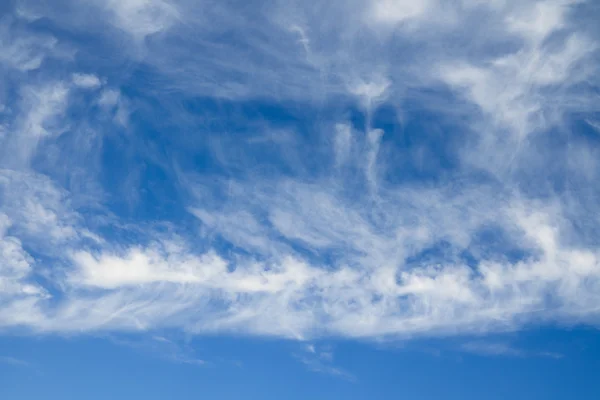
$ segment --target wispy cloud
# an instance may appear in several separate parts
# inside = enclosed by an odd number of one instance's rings
[[[544,351],[533,351],[515,347],[509,343],[503,342],[475,341],[477,342],[469,342],[462,345],[461,349],[466,352],[487,356],[497,356],[520,357],[541,357],[558,359],[563,357],[563,355],[559,353]]]
[[[28,362],[21,359],[8,356],[0,356],[0,363],[2,363],[14,366],[21,367],[29,367],[31,364]]]
[[[168,338],[164,336],[155,335],[148,338],[139,338],[141,337],[130,338],[118,336],[114,336],[108,337],[112,342],[119,345],[126,346],[140,352],[177,364],[184,364],[192,366],[203,366],[207,365],[207,361],[197,357],[194,350],[184,341]]]
[[[318,346],[311,344],[309,344],[304,346],[301,352],[294,354],[294,357],[300,361],[306,368],[313,372],[329,375],[352,382],[356,381],[356,377],[352,374],[339,367],[335,366],[334,359],[334,354],[332,349],[326,346]]]
[[[150,331],[172,329],[193,333],[228,332],[305,339],[328,336],[396,338],[514,330],[540,322],[597,324],[600,313],[600,275],[597,141],[576,128],[574,121],[594,127],[598,81],[598,43],[594,28],[574,20],[589,5],[584,1],[315,1],[274,1],[267,8],[211,1],[130,0],[102,2],[63,1],[57,8],[38,1],[24,1],[0,23],[1,77],[0,100],[0,327],[46,332]],[[310,368],[343,376],[326,358],[327,351],[307,348],[300,359]],[[490,343],[466,346],[473,351],[518,355],[519,350]],[[74,38],[78,35],[96,45],[92,50]]]

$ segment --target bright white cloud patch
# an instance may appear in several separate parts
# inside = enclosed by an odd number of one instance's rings
[[[598,324],[600,311],[599,194],[596,183],[599,171],[597,130],[598,44],[594,26],[576,21],[589,4],[582,1],[421,1],[320,2],[276,1],[259,8],[230,2],[132,0],[116,2],[63,2],[60,11],[37,1],[25,1],[0,23],[1,58],[0,113],[0,328],[24,328],[41,332],[68,332],[175,329],[191,333],[232,332],[303,339],[322,336],[373,338],[514,330],[534,324]],[[308,346],[298,357],[313,370],[340,375],[327,351]],[[467,351],[520,355],[508,345],[469,344]],[[70,35],[46,27],[63,24]],[[46,18],[46,26],[35,25],[37,18]]]
[[[113,14],[117,25],[136,38],[142,38],[148,35],[160,32],[169,28],[174,21],[178,18],[178,12],[175,6],[166,1],[160,0],[133,0],[117,1],[113,0],[105,3],[108,10]]]
[[[390,0],[379,0],[373,2],[373,17],[378,21],[396,23],[401,22],[422,16],[434,2],[428,0],[420,1]]]
[[[101,83],[98,77],[92,74],[85,74],[77,73],[72,75],[73,83],[77,86],[86,89],[93,89],[99,87]]]

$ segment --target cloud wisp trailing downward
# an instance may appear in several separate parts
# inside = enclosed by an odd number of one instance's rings
[[[518,329],[533,324],[598,324],[600,312],[599,191],[598,137],[593,128],[597,119],[598,57],[597,28],[580,16],[592,9],[586,1],[314,1],[274,0],[246,6],[237,2],[144,0],[112,2],[58,1],[56,7],[30,0],[17,2],[0,20],[0,46],[10,57],[0,57],[0,302],[0,328],[50,332],[135,331],[174,329],[196,334],[221,332],[305,339],[326,336],[362,338],[493,332]],[[316,368],[334,368],[313,358],[303,358]]]
[[[322,348],[321,348],[311,344],[304,346],[303,351],[294,355],[309,371],[329,375],[349,381],[353,382],[356,381],[356,377],[344,370],[339,368],[334,365],[334,355],[332,349],[326,346]]]

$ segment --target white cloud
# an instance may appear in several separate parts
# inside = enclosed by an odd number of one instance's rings
[[[368,112],[371,112],[372,107],[378,102],[385,100],[386,91],[387,91],[391,83],[384,77],[380,77],[375,80],[367,82],[360,80],[349,85],[348,91],[359,98]]]
[[[11,221],[6,215],[0,213],[0,300],[3,305],[0,311],[0,326],[11,325],[21,318],[17,313],[27,311],[31,305],[36,304],[40,301],[48,297],[47,291],[39,285],[33,282],[28,279],[32,271],[33,259],[23,248],[21,241],[7,232],[11,226]],[[0,361],[12,363],[8,359],[0,357]],[[32,316],[32,321],[37,319],[38,316]]]
[[[78,215],[70,209],[68,193],[58,188],[48,177],[32,173],[18,172],[4,169],[0,171],[0,189],[2,193],[0,205],[3,211],[9,215],[12,221],[12,225],[19,230],[20,234],[31,240],[39,240],[49,246],[63,244],[79,235],[76,230]]]
[[[121,95],[119,91],[117,90],[111,89],[107,89],[102,92],[98,100],[98,103],[103,106],[108,107],[112,107],[116,106],[119,102]]]
[[[3,139],[3,145],[0,151],[3,166],[20,167],[28,164],[35,153],[40,141],[61,135],[66,129],[64,121],[61,117],[67,108],[69,92],[69,87],[63,83],[59,82],[51,82],[39,86],[25,85],[21,89],[20,98],[17,104],[18,117],[9,128],[7,134]]]
[[[119,90],[111,88],[102,90],[97,100],[98,104],[108,112],[113,114],[113,120],[118,124],[122,126],[127,126],[130,112],[127,99],[122,94]]]
[[[24,293],[28,290],[28,286],[24,285],[22,281],[31,271],[32,258],[23,249],[20,240],[14,237],[7,235],[7,231],[11,224],[9,218],[4,214],[0,214],[0,259],[2,259],[0,266],[0,287],[4,296]]]
[[[292,259],[285,260],[281,265],[262,265],[258,263],[238,264],[234,272],[228,272],[228,263],[214,253],[195,257],[177,246],[173,247],[168,243],[161,243],[160,249],[132,249],[123,257],[112,255],[101,255],[98,260],[88,253],[80,252],[73,255],[74,262],[79,270],[71,279],[76,285],[86,285],[112,289],[124,286],[158,283],[194,284],[212,289],[220,289],[236,293],[274,293],[283,291],[291,287],[303,286],[317,277],[318,271],[312,271],[304,264]]]
[[[474,341],[465,343],[461,346],[461,350],[471,353],[486,356],[496,356],[519,357],[536,357],[553,358],[555,359],[562,358],[562,355],[558,353],[545,351],[531,351],[519,348],[505,342],[496,342]]]
[[[179,18],[179,13],[176,7],[168,1],[160,0],[110,0],[104,4],[114,14],[116,23],[118,26],[138,39],[156,33],[166,30]]]
[[[579,36],[570,36],[556,51],[536,46],[524,49],[519,52],[491,60],[487,65],[479,66],[464,64],[445,65],[441,68],[441,78],[458,90],[463,90],[471,101],[477,105],[496,123],[507,127],[519,137],[545,129],[555,124],[561,115],[548,115],[549,111],[556,112],[556,108],[561,109],[560,104],[556,105],[556,100],[547,97],[542,90],[559,84],[558,90],[567,83],[581,81],[586,76],[573,76],[573,72],[578,63],[593,51],[595,46]]]
[[[373,17],[378,21],[390,23],[396,23],[420,17],[427,12],[434,2],[429,0],[410,1],[404,0],[378,0],[372,1],[373,5]]]
[[[102,83],[97,76],[93,74],[89,74],[75,73],[72,77],[72,82],[77,86],[86,89],[94,89],[100,87]]]
[[[9,56],[0,60],[7,68],[3,118],[0,181],[0,285],[3,289],[0,326],[55,332],[174,329],[193,333],[236,332],[303,339],[322,336],[366,337],[430,335],[515,329],[537,322],[597,324],[600,310],[600,255],[573,220],[574,210],[595,223],[596,206],[576,194],[585,189],[594,204],[595,152],[569,161],[569,192],[533,197],[519,178],[530,173],[539,185],[548,185],[531,163],[554,164],[553,155],[520,144],[561,124],[568,112],[592,109],[589,95],[577,85],[596,85],[595,38],[572,23],[567,2],[438,2],[373,1],[352,8],[344,2],[281,2],[279,7],[233,13],[226,3],[129,0],[101,4],[73,3],[72,8],[100,20],[101,39],[114,45],[116,70],[130,61],[150,77],[120,75],[124,85],[144,81],[137,99],[127,98],[118,86],[104,87],[95,71],[83,75],[76,63],[64,63],[64,70],[43,68],[56,39],[36,43],[25,34],[13,39],[8,28],[0,32],[0,46]],[[200,229],[197,235],[178,227],[159,233],[161,221],[132,221],[96,200],[67,191],[69,174],[62,180],[32,161],[63,139],[72,157],[91,158],[105,145],[83,146],[65,132],[82,126],[92,131],[96,109],[132,131],[120,143],[130,160],[159,167],[186,203],[177,204]],[[289,108],[314,122],[307,134],[285,127],[286,140],[268,132],[251,132],[252,139],[239,140],[243,132],[211,155],[225,172],[215,176],[187,174],[185,167],[211,139],[231,129],[218,118],[246,126],[245,107],[255,99]],[[450,151],[456,165],[417,182],[410,167],[413,141],[438,149],[422,162],[439,165],[444,151]],[[422,127],[375,120],[380,105],[401,109],[404,115],[426,111]],[[228,98],[237,112],[216,115],[187,110],[187,100],[208,98],[221,105]],[[328,352],[313,346],[301,357],[311,369],[342,375],[330,362]],[[285,172],[272,172],[272,153],[250,151],[277,140],[276,150],[292,160]],[[42,275],[60,295],[51,301],[35,277]],[[509,174],[502,167],[520,150],[527,165],[513,163]],[[133,105],[138,105],[142,130],[129,122]],[[75,87],[98,90],[89,102]],[[119,181],[119,174],[108,168],[103,181]],[[114,27],[122,33],[123,49],[114,44]],[[145,50],[130,56],[128,39]],[[73,113],[78,93],[85,113]],[[258,130],[270,130],[279,121],[266,121]],[[89,21],[70,24],[74,33]],[[162,141],[144,136],[155,129]],[[82,48],[77,56],[93,58]],[[471,108],[454,98],[459,93]],[[441,124],[449,118],[454,131]],[[48,10],[47,19],[60,18]],[[85,180],[101,180],[83,173]],[[493,239],[480,239],[489,231]]]
[[[347,161],[351,154],[352,143],[353,141],[352,135],[352,131],[351,127],[346,124],[337,124],[335,127],[334,145],[335,153],[335,162],[338,167],[342,165]]]
[[[80,252],[73,255],[74,260],[81,270],[80,275],[73,278],[85,285],[96,286],[104,288],[111,288],[129,285],[136,285],[157,282],[196,283],[209,279],[212,275],[220,273],[226,269],[226,264],[216,257],[209,257],[205,260],[197,260],[193,258],[184,258],[172,257],[170,253],[166,260],[152,250],[145,251],[133,248],[124,258],[118,256],[104,255],[99,259],[95,259],[92,255],[86,252]]]
[[[206,361],[196,357],[193,350],[190,346],[175,339],[170,339],[163,336],[154,336],[150,338],[137,338],[134,340],[129,340],[121,338],[110,337],[112,342],[143,352],[173,363],[200,366],[208,365]]]
[[[18,31],[8,20],[4,19],[0,21],[0,65],[4,64],[23,72],[32,71],[38,69],[46,58],[50,55],[57,45],[57,41],[54,37],[46,36],[34,35],[26,31]]]
[[[600,269],[598,254],[594,251],[569,248],[560,242],[558,235],[562,222],[553,217],[558,210],[541,211],[527,206],[513,206],[504,213],[507,223],[512,222],[523,234],[523,242],[539,254],[528,259],[511,262],[484,258],[475,270],[458,260],[442,264],[426,262],[407,268],[402,261],[413,251],[428,248],[432,238],[405,240],[395,237],[385,246],[386,231],[379,233],[364,231],[366,222],[360,218],[343,228],[336,224],[340,237],[333,229],[287,236],[324,250],[344,246],[344,255],[332,266],[270,257],[269,261],[255,261],[241,255],[227,261],[215,255],[194,256],[182,243],[158,243],[146,248],[132,248],[121,255],[114,253],[94,255],[82,251],[74,255],[75,268],[67,282],[74,292],[57,310],[28,323],[43,330],[142,329],[177,326],[192,332],[235,331],[300,338],[324,335],[366,337],[386,335],[403,336],[441,332],[479,332],[491,330],[514,329],[530,320],[595,320],[599,303]],[[314,216],[304,216],[307,231],[321,220],[324,227],[333,221],[322,218],[332,210],[316,198]],[[444,224],[430,223],[440,229],[436,236],[445,237]],[[446,223],[453,225],[457,221],[452,217]],[[391,229],[397,232],[404,226],[400,225]],[[341,215],[352,214],[347,208]],[[93,312],[83,313],[92,305]],[[402,215],[408,209],[396,210]],[[227,269],[231,262],[236,269]]]
[[[333,360],[333,351],[328,346],[317,346],[310,344],[303,347],[303,351],[294,354],[294,357],[300,361],[307,369],[313,372],[329,375],[353,382],[356,381],[356,377],[350,373],[334,365]]]
[[[65,110],[68,92],[68,88],[60,82],[40,88],[28,87],[23,94],[23,100],[29,109],[28,114],[24,122],[23,130],[23,134],[32,136],[38,138],[46,136],[52,133],[47,126],[52,125],[55,120],[54,118],[59,116]]]
[[[5,364],[14,365],[12,366],[27,367],[31,365],[28,362],[18,358],[7,356],[0,356],[0,362]]]
[[[519,10],[514,14],[507,16],[506,20],[509,30],[521,34],[526,38],[537,43],[541,42],[554,32],[563,28],[565,23],[565,14],[569,6],[577,3],[577,1],[560,0],[558,1],[533,2],[529,4],[524,4],[524,8]]]

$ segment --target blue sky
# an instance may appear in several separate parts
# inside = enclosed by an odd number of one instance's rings
[[[239,1],[137,0],[18,0],[0,4],[0,397],[9,399],[50,398],[246,398],[567,399],[600,397],[600,387],[593,375],[599,368],[600,276],[600,145],[598,4],[590,0],[420,0]]]

